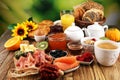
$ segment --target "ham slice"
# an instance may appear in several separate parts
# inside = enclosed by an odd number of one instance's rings
[[[30,66],[35,66],[35,60],[31,54],[32,53],[28,53],[27,56],[28,57],[23,57],[21,56],[19,60],[15,60],[15,64],[17,69],[24,69],[29,67]]]
[[[28,52],[27,57],[25,57],[21,56],[18,60],[15,58],[14,59],[15,67],[18,69],[24,69],[32,67],[38,67],[42,65],[44,63],[51,63],[52,61],[52,57],[51,57],[46,54],[45,53],[43,50],[36,50],[33,54],[29,53]]]

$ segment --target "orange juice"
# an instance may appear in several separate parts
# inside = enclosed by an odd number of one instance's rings
[[[74,16],[71,14],[65,14],[61,16],[61,23],[63,27],[63,31],[64,30],[68,27],[71,26],[74,21]]]

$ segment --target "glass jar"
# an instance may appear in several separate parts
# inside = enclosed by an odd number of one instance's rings
[[[66,34],[62,33],[57,33],[55,34],[51,34],[48,36],[48,40],[49,46],[51,50],[66,50],[67,46],[66,48],[67,41],[66,38]]]

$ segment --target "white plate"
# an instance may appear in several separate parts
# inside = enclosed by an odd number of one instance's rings
[[[68,73],[76,70],[79,68],[79,65],[74,68],[70,69],[64,71],[64,73]]]
[[[89,65],[94,61],[93,58],[90,62],[80,61],[80,64]]]
[[[56,20],[55,22],[54,20],[54,25],[59,24],[61,25],[61,20]]]

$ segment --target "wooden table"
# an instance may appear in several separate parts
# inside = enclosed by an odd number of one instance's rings
[[[73,72],[68,73],[63,76],[57,80],[120,80],[120,55],[119,58],[116,63],[115,65],[114,63],[114,65],[110,67],[106,67],[101,65],[96,62],[96,59],[93,64],[88,66],[82,65],[80,65],[80,68]],[[0,80],[8,80],[7,73],[8,75],[8,70],[12,68],[13,67],[14,67],[13,59],[14,53],[14,52],[6,50],[4,47],[4,43],[11,37],[11,32],[8,30],[4,32],[0,38]],[[30,78],[29,80],[31,80]],[[36,80],[35,78],[34,80]]]

